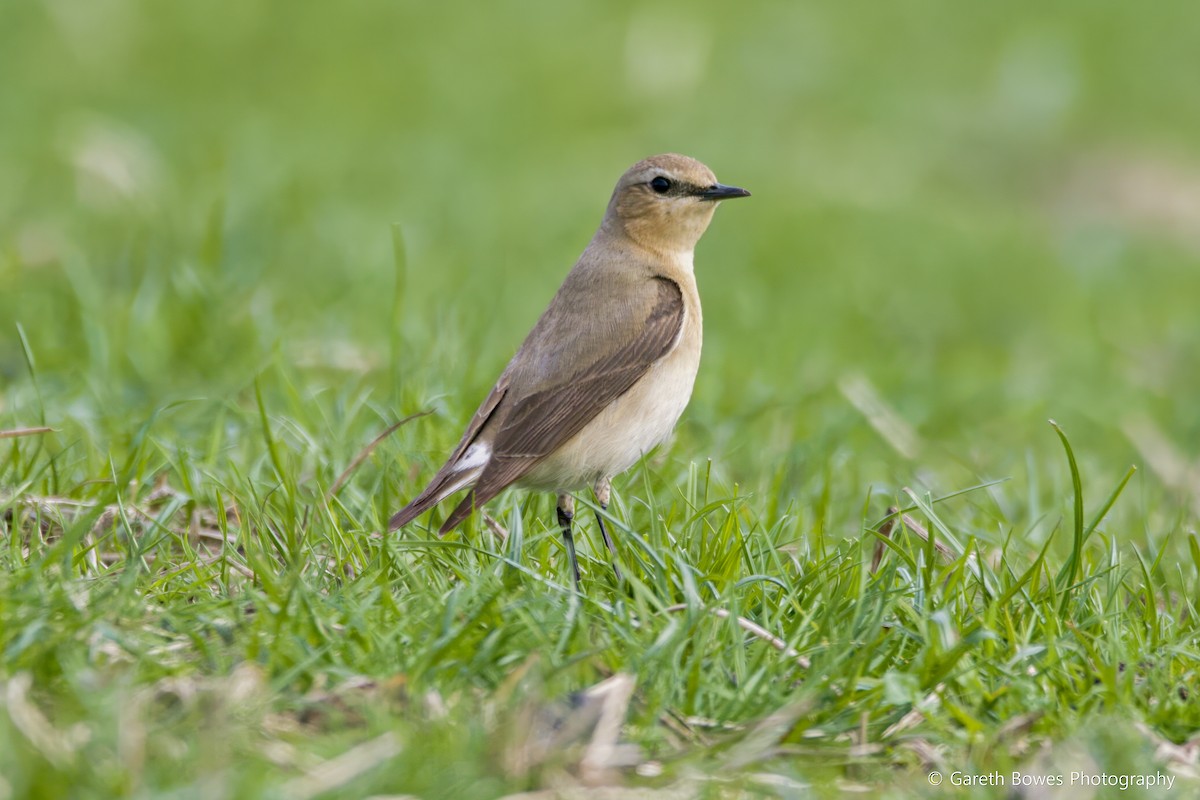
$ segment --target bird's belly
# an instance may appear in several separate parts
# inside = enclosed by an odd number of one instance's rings
[[[640,381],[609,405],[570,440],[521,478],[520,485],[541,490],[566,491],[593,486],[599,479],[615,475],[628,469],[646,453],[669,436],[690,399],[699,363],[700,349],[699,339],[685,336],[674,350],[650,368]]]

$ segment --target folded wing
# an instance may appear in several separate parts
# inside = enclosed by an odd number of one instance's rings
[[[458,525],[476,508],[483,505],[576,435],[608,405],[629,390],[652,366],[676,345],[684,322],[685,310],[681,288],[672,280],[659,276],[644,282],[637,302],[587,310],[587,315],[617,334],[591,340],[566,337],[565,347],[555,352],[556,370],[539,369],[542,379],[536,382],[520,380],[522,365],[520,352],[505,373],[512,376],[509,390],[496,409],[490,459],[482,470],[470,494],[456,507],[440,529],[444,534]],[[537,342],[542,346],[530,348],[539,335],[540,323],[522,349],[540,351],[554,346],[554,342]],[[612,342],[607,346],[596,346],[596,341]],[[586,358],[577,357],[577,353],[588,353]],[[541,336],[554,334],[543,330]]]

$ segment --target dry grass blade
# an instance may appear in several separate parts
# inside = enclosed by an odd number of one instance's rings
[[[627,673],[619,673],[589,689],[586,694],[590,698],[599,698],[601,702],[599,717],[591,738],[580,764],[581,778],[592,785],[610,782],[616,768],[627,765],[624,751],[619,745],[620,732],[625,720],[636,682],[634,677]]]
[[[941,705],[941,694],[945,688],[945,684],[938,684],[933,691],[925,697],[924,701],[904,715],[901,719],[889,726],[882,734],[880,738],[885,740],[912,729],[924,722],[927,717],[927,713]]]
[[[945,765],[945,756],[939,747],[931,743],[928,739],[918,737],[904,741],[900,746],[915,754],[926,768],[941,767]]]
[[[502,757],[506,772],[513,778],[526,779],[539,768],[560,768],[575,764],[570,770],[584,784],[590,786],[610,785],[619,782],[623,770],[644,764],[643,753],[639,745],[622,742],[620,738],[636,683],[632,673],[618,673],[573,696],[569,705],[531,701],[512,703],[511,689],[506,689],[502,700],[494,706],[505,725]],[[535,662],[527,660],[525,669]]]
[[[1149,466],[1168,487],[1182,495],[1191,498],[1191,507],[1194,514],[1200,517],[1200,462],[1192,462],[1178,448],[1155,422],[1145,415],[1131,415],[1122,422],[1122,430]]]
[[[674,740],[673,744],[680,750],[685,749],[685,743],[691,743],[703,746],[710,745],[710,739],[694,727],[689,719],[684,717],[677,711],[668,708],[659,715],[659,721]]]
[[[890,506],[887,510],[887,517],[877,531],[881,537],[890,538],[892,532],[897,518],[899,517],[899,508],[896,506]],[[877,541],[874,548],[870,571],[873,575],[877,571],[882,559],[884,553],[885,545],[883,541]]]
[[[57,430],[50,427],[41,426],[37,427],[23,428],[5,430],[0,430],[0,439],[14,438],[38,435],[53,432]]]
[[[1045,711],[1035,711],[1017,715],[1004,722],[996,731],[996,739],[1003,739],[1008,737],[1024,735],[1040,720],[1045,716]]]
[[[83,514],[99,511],[98,515],[81,541],[85,549],[83,558],[93,572],[128,560],[127,553],[99,549],[100,544],[123,510],[139,535],[155,530],[172,534],[180,540],[188,540],[195,550],[193,557],[196,563],[208,565],[219,563],[249,580],[255,577],[254,572],[238,560],[241,554],[231,552],[228,532],[222,529],[217,512],[210,508],[194,507],[188,510],[185,503],[181,503],[164,516],[164,503],[174,500],[187,501],[187,497],[171,487],[164,476],[158,479],[145,497],[138,502],[126,502],[123,506],[51,495],[0,496],[0,502],[13,504],[32,510],[47,520],[53,520],[52,526],[43,521],[43,534],[48,541],[56,538],[60,529]],[[238,520],[240,515],[236,505],[230,505],[224,512],[226,517]],[[155,564],[159,557],[154,551],[141,554],[147,565]],[[184,517],[182,527],[171,527],[182,513]]]
[[[353,473],[370,455],[379,444],[401,427],[411,421],[432,414],[434,410],[430,409],[407,416],[387,428],[360,451],[343,472],[339,476],[326,494],[326,498],[329,499],[336,495],[345,484]]]
[[[781,743],[796,727],[802,718],[813,709],[812,699],[804,699],[784,706],[758,721],[737,744],[730,749],[724,765],[727,770],[737,769],[773,756],[778,752]]]
[[[508,531],[503,525],[485,510],[481,510],[482,517],[485,524],[502,543],[506,541],[508,536]]]
[[[897,519],[901,519],[905,528],[915,533],[925,541],[929,541],[930,536],[926,529],[910,515],[900,513],[900,509],[894,505],[887,509],[887,518],[877,531],[881,537],[890,538]],[[886,547],[883,541],[877,541],[873,553],[870,571],[875,574],[880,564]],[[933,544],[935,549],[946,559],[951,561],[956,557],[951,549],[938,540],[934,540]]]
[[[63,767],[71,763],[78,749],[89,737],[88,729],[81,725],[64,732],[55,728],[42,712],[28,697],[33,682],[31,674],[24,672],[12,677],[3,688],[2,697],[7,714],[13,725],[42,757],[55,766]]]
[[[340,788],[379,765],[401,753],[401,745],[393,733],[387,732],[313,768],[306,775],[294,779],[285,784],[282,795],[297,800],[306,800]]]
[[[766,642],[789,657],[795,659],[800,668],[807,669],[811,667],[811,661],[788,646],[785,640],[773,634],[765,628],[744,617],[732,615],[728,610],[721,608],[711,609],[703,609],[723,619],[734,618],[739,627]],[[664,613],[676,613],[688,610],[689,606],[685,604],[677,604],[664,609]]]
[[[1200,734],[1194,736],[1181,744],[1177,744],[1166,738],[1149,726],[1140,721],[1134,723],[1134,727],[1155,746],[1155,758],[1161,762],[1173,766],[1194,768],[1200,765]]]
[[[889,404],[865,375],[855,373],[842,376],[838,381],[838,388],[846,399],[861,413],[876,432],[898,453],[906,459],[915,459],[920,447],[920,439],[911,425]]]

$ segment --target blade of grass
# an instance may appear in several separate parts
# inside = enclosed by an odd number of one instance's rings
[[[1056,577],[1056,582],[1060,590],[1075,583],[1082,561],[1082,551],[1085,533],[1081,478],[1074,452],[1064,431],[1053,419],[1048,421],[1060,439],[1067,457],[1072,481],[1074,499],[1073,506],[1073,537],[1070,555]]]

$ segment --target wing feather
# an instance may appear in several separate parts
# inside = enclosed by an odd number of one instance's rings
[[[461,470],[457,469],[459,460],[468,448],[478,437],[484,426],[494,414],[508,392],[509,376],[507,370],[501,377],[475,413],[459,443],[446,462],[422,492],[408,504],[389,519],[388,530],[393,531],[407,524],[421,514],[461,488]]]
[[[682,290],[673,280],[657,275],[653,280],[654,295],[648,313],[633,337],[591,363],[580,365],[573,373],[554,380],[523,396],[508,395],[505,399],[505,413],[498,418],[498,428],[492,442],[492,456],[470,493],[454,510],[440,529],[443,533],[453,529],[474,510],[516,481],[579,432],[607,406],[626,392],[660,359],[670,352],[677,342],[684,322],[685,310]]]

